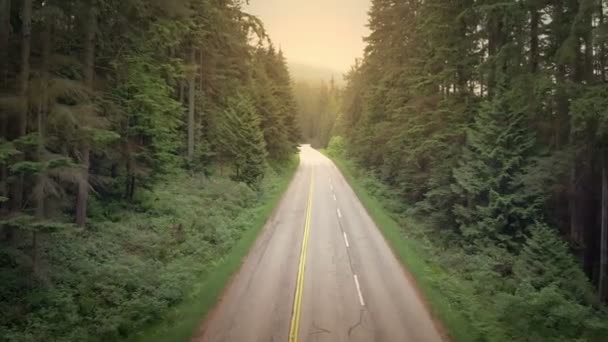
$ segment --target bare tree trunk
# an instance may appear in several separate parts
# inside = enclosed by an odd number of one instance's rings
[[[27,118],[29,107],[27,96],[29,86],[30,66],[31,40],[32,1],[33,0],[23,0],[22,15],[22,35],[21,58],[21,69],[18,79],[17,90],[17,94],[22,102],[18,120],[18,132],[19,136],[24,136],[27,132]],[[23,176],[20,175],[13,189],[12,204],[12,210],[16,212],[20,211],[23,199]]]
[[[588,84],[593,84],[595,80],[594,72],[593,43],[593,36],[592,13],[592,8],[582,15],[584,15],[585,32],[581,37],[583,40],[585,45],[585,49],[583,57],[583,68],[584,80],[588,82]]]
[[[569,193],[570,228],[570,237],[576,244],[579,250],[585,248],[584,229],[584,220],[582,210],[580,203],[582,201],[579,181],[581,171],[576,165],[582,161],[576,158],[570,172]]]
[[[87,209],[89,193],[89,177],[90,155],[90,146],[87,140],[81,143],[80,149],[81,157],[81,163],[83,167],[83,176],[78,185],[77,201],[76,206],[76,225],[83,228],[86,224],[87,214]]]
[[[32,261],[32,278],[35,279],[38,277],[39,272],[39,268],[38,247],[38,234],[35,230],[32,234],[32,257],[31,255]]]
[[[598,61],[599,71],[601,82],[605,82],[608,81],[606,77],[606,51],[605,46],[606,48],[604,41],[600,42]],[[604,23],[604,7],[603,0],[599,0],[599,6],[598,10],[599,16],[599,26],[601,27]]]
[[[539,39],[538,35],[540,18],[540,14],[537,8],[533,7],[535,8],[530,9],[531,22],[530,35],[530,73],[536,73],[538,69],[539,45]]]
[[[95,0],[90,0],[88,16],[85,32],[84,63],[84,81],[86,86],[91,89],[94,89],[95,60],[95,42],[97,27],[97,8]],[[81,158],[81,162],[83,166],[83,176],[78,186],[78,190],[76,208],[76,224],[80,227],[86,226],[88,200],[89,194],[89,178],[90,156],[90,144],[88,137],[84,137],[80,147]]]
[[[10,35],[10,24],[11,2],[10,0],[0,0],[0,89],[6,87],[8,83],[8,56],[9,52],[8,43]]]
[[[461,63],[457,63],[457,80],[458,90],[460,94],[467,94],[467,83],[469,80],[468,78],[469,74],[465,75],[465,70],[466,66]],[[467,24],[465,20],[461,19],[460,21],[459,19],[460,38],[465,39],[467,32]]]
[[[23,101],[25,102],[19,117],[19,135],[22,136],[26,134],[27,126],[27,114],[28,110],[27,95],[29,86],[30,66],[31,40],[31,30],[32,8],[32,0],[23,0],[22,17],[22,35],[21,58],[21,70],[19,75],[17,88],[18,96],[22,97]]]
[[[491,13],[490,15],[488,26],[488,37],[487,52],[489,58],[495,57],[500,48],[498,35],[500,34],[498,31],[498,21],[495,17],[495,14]],[[487,88],[488,98],[493,98],[496,86],[496,63],[492,62],[490,65],[489,70],[487,77]]]
[[[41,104],[38,109],[37,118],[37,126],[38,138],[37,159],[40,163],[43,161],[45,146],[45,124],[48,111],[49,102],[48,95],[49,73],[49,63],[52,45],[52,33],[53,27],[51,18],[45,18],[45,27],[42,36],[41,77],[42,83],[43,85],[41,91]],[[36,220],[42,220],[45,218],[45,194],[42,188],[43,176],[39,174],[37,178],[38,189],[35,194],[36,208]]]
[[[600,250],[600,261],[599,284],[598,288],[599,292],[599,298],[601,302],[605,302],[608,298],[608,174],[606,157],[606,153],[605,149],[602,149],[602,190],[601,213],[601,227]]]
[[[185,84],[184,80],[180,80],[179,85],[179,102],[183,105],[185,102]]]
[[[189,77],[188,112],[188,161],[191,163],[194,157],[194,149],[195,139],[194,135],[195,131],[195,101],[196,71],[191,69],[191,73]],[[191,58],[190,60],[193,67],[196,62],[196,57],[195,50],[196,49],[192,48],[191,54]]]
[[[10,36],[10,24],[11,0],[0,0],[0,89],[4,89],[8,87],[8,54],[9,50],[8,43]],[[8,191],[8,172],[7,165],[1,163],[0,168],[0,195],[6,198],[10,197]],[[2,118],[0,124],[0,135],[6,139],[8,131],[8,124],[6,119]],[[3,203],[0,203],[0,216],[6,215],[8,211],[7,202]]]

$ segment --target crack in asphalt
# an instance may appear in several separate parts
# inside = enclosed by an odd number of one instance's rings
[[[363,316],[367,310],[364,308],[363,308],[360,310],[359,321],[350,327],[349,326],[348,332],[348,336],[350,337],[353,330],[360,326],[363,326]]]
[[[322,334],[326,333],[329,334],[333,333],[329,330],[321,327],[317,325],[315,321],[314,320],[312,324],[314,329],[316,329],[316,331],[313,331],[308,334],[310,335]]]

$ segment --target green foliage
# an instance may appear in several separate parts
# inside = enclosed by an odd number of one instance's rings
[[[261,119],[261,127],[264,133],[265,144],[270,158],[281,160],[287,158],[295,151],[299,138],[299,134],[295,119],[296,111],[296,106],[286,61],[281,51],[276,52],[271,45],[268,49],[257,49],[255,56],[256,67],[253,72],[252,91],[257,111]]]
[[[23,227],[25,220],[38,230],[61,229],[59,233],[46,235],[42,240],[41,254],[45,259],[43,279],[54,286],[46,288],[40,284],[32,288],[27,279],[19,276],[26,268],[13,268],[22,252],[27,250],[27,243],[23,242],[16,246],[18,254],[10,255],[4,248],[1,255],[3,279],[0,288],[0,308],[3,313],[0,323],[3,339],[7,341],[31,341],[46,339],[67,341],[100,340],[117,340],[133,334],[149,324],[156,323],[164,317],[169,308],[189,298],[193,286],[211,281],[220,281],[215,292],[198,294],[198,301],[211,297],[205,310],[209,309],[229,276],[214,280],[217,261],[231,254],[237,242],[246,232],[259,230],[271,211],[262,207],[272,208],[291,177],[296,162],[287,167],[277,167],[277,171],[271,170],[257,192],[242,184],[218,176],[207,179],[189,176],[182,172],[168,176],[151,191],[142,191],[138,197],[139,203],[135,210],[112,203],[99,204],[91,229],[84,231],[75,231],[68,226],[55,223],[37,223],[26,217],[17,225]],[[237,263],[248,248],[242,246],[238,252]],[[198,322],[202,316],[182,317]],[[227,274],[236,271],[232,267]]]
[[[155,51],[160,47],[167,48],[171,41],[162,42],[151,40],[163,27],[154,27],[143,37],[136,37],[141,43],[127,55],[120,58],[116,63],[119,82],[113,90],[113,96],[119,100],[120,109],[124,115],[117,116],[119,132],[124,156],[131,165],[131,172],[136,172],[139,176],[149,175],[153,172],[165,172],[176,166],[179,161],[178,153],[183,145],[178,132],[182,124],[182,114],[184,110],[181,104],[172,98],[172,89],[163,76],[165,70],[175,70],[175,65],[168,61],[161,63],[154,56]]]
[[[570,299],[583,303],[595,303],[596,299],[591,286],[585,279],[584,274],[570,253],[567,244],[551,229],[544,225],[537,224],[532,227],[514,267],[514,276],[522,283],[526,283],[538,290],[548,286],[554,286]]]
[[[17,150],[12,142],[7,142],[1,139],[0,144],[0,161],[4,164],[8,161],[15,156],[19,154],[19,150]]]
[[[605,22],[606,5],[583,1],[525,1],[521,2],[479,1],[416,1],[373,0],[369,16],[370,31],[364,57],[351,68],[341,99],[341,110],[334,134],[345,138],[344,149],[340,138],[330,143],[328,154],[352,159],[363,175],[359,181],[404,225],[403,234],[416,239],[412,244],[422,246],[419,258],[429,261],[431,270],[416,272],[439,315],[449,306],[460,313],[466,324],[448,324],[457,341],[600,341],[606,334],[606,307],[595,299],[594,286],[607,272],[601,272],[607,258],[599,251],[608,248],[607,242],[600,239],[608,212],[603,211],[602,174],[606,169],[606,59]]]
[[[598,312],[593,306],[599,304],[594,293],[583,272],[571,255],[567,246],[554,231],[543,225],[535,225],[526,240],[521,253],[517,258],[513,270],[513,277],[516,282],[513,292],[499,297],[503,319],[512,322],[510,332],[512,339],[521,340],[528,338],[543,339],[549,341],[561,341],[578,339],[590,341],[599,341],[608,331],[604,313]],[[535,334],[530,337],[529,332]]]
[[[472,243],[508,244],[510,238],[519,239],[522,230],[531,223],[537,212],[530,204],[535,202],[526,197],[521,180],[522,170],[526,165],[534,141],[528,130],[522,113],[514,112],[505,101],[498,98],[491,103],[483,104],[473,125],[467,135],[467,143],[458,167],[454,169],[454,182],[452,189],[459,198],[453,209],[462,233]]]
[[[329,142],[326,151],[329,155],[333,156],[338,157],[344,156],[346,146],[345,143],[345,139],[341,136],[333,136]]]
[[[119,340],[158,320],[183,301],[201,283],[213,283],[195,297],[206,303],[198,310],[208,310],[261,226],[280,190],[273,182],[285,185],[293,168],[274,170],[268,166],[292,159],[298,138],[290,78],[282,53],[276,53],[259,19],[242,11],[243,1],[167,0],[37,1],[2,1],[0,12],[0,228],[0,341],[56,341]],[[222,173],[226,164],[235,172],[231,180]],[[184,319],[196,323],[204,314],[193,314]],[[245,234],[248,240],[233,250]],[[220,264],[225,255],[231,262]]]
[[[218,120],[221,120],[216,137],[220,143],[222,155],[232,160],[234,164],[234,179],[238,181],[242,181],[252,185],[259,183],[263,176],[266,165],[266,153],[264,137],[260,127],[260,120],[251,100],[243,96],[238,96],[228,100],[229,106],[224,112]]]
[[[301,81],[296,83],[294,89],[298,112],[297,120],[302,131],[303,139],[314,147],[327,147],[335,127],[339,112],[339,101],[340,91],[333,78],[328,84],[323,81],[318,83]]]
[[[571,254],[566,244],[553,230],[542,224],[532,225],[522,245],[520,253],[514,255],[507,250],[492,246],[469,253],[453,245],[454,235],[439,231],[436,227],[425,225],[421,219],[411,215],[405,207],[396,200],[396,193],[339,153],[327,151],[338,165],[364,205],[395,251],[413,275],[431,305],[433,312],[444,324],[449,335],[456,341],[602,341],[608,330],[608,312],[597,308],[599,304],[585,275]]]
[[[193,289],[185,300],[169,311],[162,321],[149,326],[129,340],[140,341],[172,341],[189,340],[199,327],[201,323],[220,297],[234,273],[240,268],[243,259],[247,254],[251,246],[256,240],[258,234],[281,198],[282,194],[289,184],[293,174],[297,168],[299,159],[294,156],[290,161],[283,164],[275,164],[268,170],[268,174],[261,185],[262,190],[254,208],[247,213],[243,213],[243,221],[250,229],[245,230],[226,256],[209,267],[209,272],[204,272],[195,284]]]

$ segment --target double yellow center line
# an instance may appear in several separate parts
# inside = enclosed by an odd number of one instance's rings
[[[290,342],[298,342],[300,320],[303,288],[304,284],[304,277],[307,255],[307,248],[310,230],[312,205],[312,201],[314,184],[314,171],[311,171],[310,187],[307,208],[305,224],[298,271],[294,300],[292,316],[290,328],[289,339]]]

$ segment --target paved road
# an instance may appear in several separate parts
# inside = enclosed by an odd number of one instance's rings
[[[330,160],[305,144],[301,153],[301,163],[292,182],[274,214],[261,234],[239,272],[227,288],[223,298],[193,341],[223,342],[317,341],[390,341],[433,342],[442,340],[429,314],[379,231],[339,171]]]

